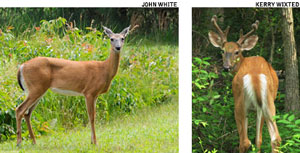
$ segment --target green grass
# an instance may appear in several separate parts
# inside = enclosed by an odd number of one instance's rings
[[[4,142],[5,143],[0,144],[0,151],[3,152],[131,152],[178,152],[178,101],[176,97],[176,100],[154,107],[150,107],[138,110],[135,114],[125,115],[104,124],[96,124],[97,146],[91,144],[91,135],[90,127],[81,127],[63,132],[54,132],[51,134],[37,138],[37,145],[32,145],[31,139],[23,140],[21,148],[16,147],[16,140]]]

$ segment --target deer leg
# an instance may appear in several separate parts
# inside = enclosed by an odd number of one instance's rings
[[[30,108],[35,106],[39,97],[41,97],[41,96],[44,92],[41,94],[35,94],[29,93],[25,101],[20,104],[16,109],[16,114],[17,132],[17,146],[20,146],[20,144],[22,140],[21,133],[21,122],[24,115],[27,110],[29,111],[27,112],[31,114]],[[30,122],[27,121],[30,117],[26,116],[28,117],[25,117],[26,121],[27,122],[27,126],[30,126],[29,131],[33,132],[32,131],[31,127]],[[34,135],[32,138],[34,139]]]
[[[27,127],[29,131],[30,136],[33,142],[33,144],[36,144],[36,142],[33,130],[32,129],[30,118],[31,118],[32,112],[35,108],[37,106],[39,98],[36,103],[29,109],[28,108],[28,112],[24,114],[24,117],[26,121]]]
[[[85,95],[86,99],[87,112],[88,112],[89,119],[91,126],[91,143],[93,144],[97,144],[96,140],[95,127],[95,123],[96,109],[96,105],[95,107],[97,97],[95,96],[89,95]]]
[[[278,132],[277,126],[275,122],[271,120],[266,120],[269,132],[271,139],[272,153],[276,153],[276,151],[277,153],[276,148],[280,146],[281,139]]]
[[[258,153],[260,153],[261,150],[260,149],[262,142],[262,131],[264,122],[264,118],[262,114],[262,110],[261,109],[257,109],[257,114],[256,129],[256,145],[258,149]]]
[[[271,96],[268,96],[268,99],[271,99],[268,102],[268,112],[266,113],[267,117],[265,115],[266,121],[266,123],[268,127],[269,134],[271,139],[272,153],[278,152],[276,150],[276,148],[280,146],[281,138],[279,134],[278,129],[276,123],[273,119],[273,115],[274,116],[276,115],[275,104],[274,106],[274,101]]]
[[[239,152],[242,153],[246,152],[250,146],[251,144],[250,140],[248,138],[247,132],[248,122],[248,118],[246,116],[246,111],[244,106],[244,102],[242,101],[237,101],[241,99],[235,99],[235,104],[240,104],[235,106],[235,118],[238,131],[240,140],[239,148]]]

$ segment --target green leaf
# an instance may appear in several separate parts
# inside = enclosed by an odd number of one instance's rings
[[[291,128],[296,128],[298,126],[294,125],[286,125],[286,127]]]
[[[196,86],[200,89],[205,88],[205,86],[203,85],[198,84],[200,83],[195,83]]]
[[[206,57],[202,58],[204,61],[210,60],[212,58],[210,57]]]
[[[300,124],[300,119],[299,119],[295,121],[296,126],[297,125]]]
[[[211,64],[205,61],[202,61],[204,65],[210,66],[209,65]]]
[[[293,139],[297,142],[300,143],[300,140],[296,139]],[[298,145],[299,145],[299,144],[298,143]]]
[[[206,101],[208,99],[203,97],[198,97],[198,100],[201,102]]]
[[[279,120],[276,122],[286,124],[290,124],[290,122],[286,120]]]
[[[280,116],[276,116],[278,115],[272,117],[274,118],[272,119],[276,120],[280,118]]]
[[[296,128],[297,129],[293,129],[293,131],[298,132],[300,132],[300,129]]]
[[[214,95],[213,98],[215,99],[217,99],[221,96],[219,95]]]
[[[194,123],[197,125],[201,124],[200,123],[205,127],[209,124],[206,122],[201,121],[203,120],[194,120]]]
[[[288,121],[293,121],[295,119],[295,115],[290,115],[292,116],[288,117]]]
[[[200,125],[198,124],[202,121],[200,120],[194,120],[194,122],[196,125]]]
[[[289,114],[285,114],[283,117],[284,120],[286,120]]]
[[[222,116],[224,115],[224,111],[222,110],[218,112],[220,113],[219,114]]]
[[[209,124],[206,122],[201,122],[201,124],[205,127]]]
[[[204,74],[208,74],[208,72],[204,70],[200,70],[200,72]]]
[[[206,107],[203,107],[202,110],[204,113],[208,110],[207,109]]]

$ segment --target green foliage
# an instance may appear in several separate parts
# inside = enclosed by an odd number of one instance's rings
[[[279,127],[280,134],[283,139],[283,140],[279,149],[282,152],[300,152],[300,119],[296,119],[296,116],[293,114],[286,113],[286,114],[278,116],[276,116],[278,126],[282,127],[280,129]]]
[[[7,141],[0,144],[0,148],[1,152],[45,152],[49,153],[56,152],[61,152],[65,153],[74,152],[89,152],[93,153],[106,152],[124,152],[128,153],[137,152],[150,152],[177,153],[179,150],[179,137],[178,105],[177,98],[175,98],[162,105],[155,107],[146,107],[136,111],[136,113],[119,116],[115,119],[102,124],[96,124],[96,132],[98,145],[94,145],[90,143],[90,127],[73,127],[72,130],[63,130],[55,131],[49,135],[41,137],[37,139],[37,145],[32,145],[32,140],[22,141],[22,147],[18,148],[16,145],[16,141]]]
[[[17,83],[16,82],[12,80],[12,78],[16,79],[16,76],[11,77],[17,70],[15,67],[15,62],[14,62],[9,58],[5,59],[1,59],[0,66],[0,141],[5,140],[6,140],[8,135],[15,134],[15,130],[14,128],[16,124],[15,121],[15,112],[13,108],[15,107],[16,102],[20,102],[21,100],[17,97],[20,97],[21,93],[18,89]]]
[[[233,123],[234,119],[232,118],[233,114],[233,106],[231,94],[230,89],[228,92],[228,85],[231,83],[227,81],[225,85],[216,85],[215,82],[219,77],[219,75],[211,70],[213,65],[210,62],[210,58],[200,58],[194,57],[193,60],[192,78],[193,88],[193,101],[192,99],[193,106],[192,110],[193,122],[193,152],[206,152],[209,150],[222,150],[226,148],[226,142],[232,142],[232,138],[228,136],[233,130],[233,125],[227,123]],[[222,77],[228,77],[224,73]],[[221,94],[224,95],[221,98]]]
[[[135,29],[134,33],[140,35],[137,37],[142,37],[147,36],[147,38],[155,41],[174,42],[178,42],[178,8],[164,8],[160,9],[150,8],[146,9],[142,8],[0,8],[0,28],[4,32],[6,28],[13,32],[16,37],[27,38],[36,32],[34,28],[38,28],[40,25],[40,21],[45,21],[46,23],[52,19],[56,19],[61,17],[66,19],[69,22],[73,22],[73,27],[77,27],[81,31],[89,31],[93,27],[100,30],[101,26],[109,26],[114,31],[121,31],[125,27],[132,24],[132,26],[139,24],[140,28]],[[160,28],[162,24],[164,28]]]
[[[11,31],[3,31],[0,37],[0,50],[2,51],[0,61],[0,118],[1,124],[0,128],[1,134],[0,141],[15,137],[15,117],[14,110],[16,106],[22,102],[25,98],[17,83],[16,73],[19,65],[26,61],[39,56],[53,57],[79,61],[95,60],[100,61],[104,60],[109,57],[110,47],[110,42],[104,34],[92,27],[87,27],[85,31],[72,25],[65,19],[60,17],[53,20],[42,20],[37,28],[29,29],[33,32],[25,37],[16,37]],[[117,76],[112,80],[111,88],[108,93],[99,96],[96,106],[97,110],[97,121],[104,122],[117,116],[135,112],[136,109],[141,107],[162,104],[178,95],[178,47],[173,45],[163,44],[153,45],[154,42],[148,45],[141,41],[137,42],[133,41],[130,34],[121,54],[121,60],[119,70]],[[54,130],[63,130],[79,124],[88,124],[88,118],[85,106],[85,101],[83,97],[70,97],[56,94],[50,91],[46,93],[33,113],[32,118],[32,125],[34,130],[38,136],[43,134],[50,133]],[[28,132],[26,124],[22,124],[23,136],[28,137]]]

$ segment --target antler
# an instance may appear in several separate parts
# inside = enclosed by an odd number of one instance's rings
[[[241,45],[246,38],[247,38],[258,29],[258,26],[259,22],[257,19],[256,22],[252,24],[252,30],[245,35],[243,35],[243,31],[241,28],[240,33],[240,37],[238,41],[236,42]]]
[[[227,37],[230,27],[230,26],[227,27],[224,33],[220,28],[217,23],[217,17],[218,16],[214,15],[211,20],[211,23],[212,21],[219,34],[221,38],[223,43],[226,42],[227,42]]]
[[[139,27],[139,25],[135,25],[135,26],[131,28],[130,33],[134,31],[135,29]]]

